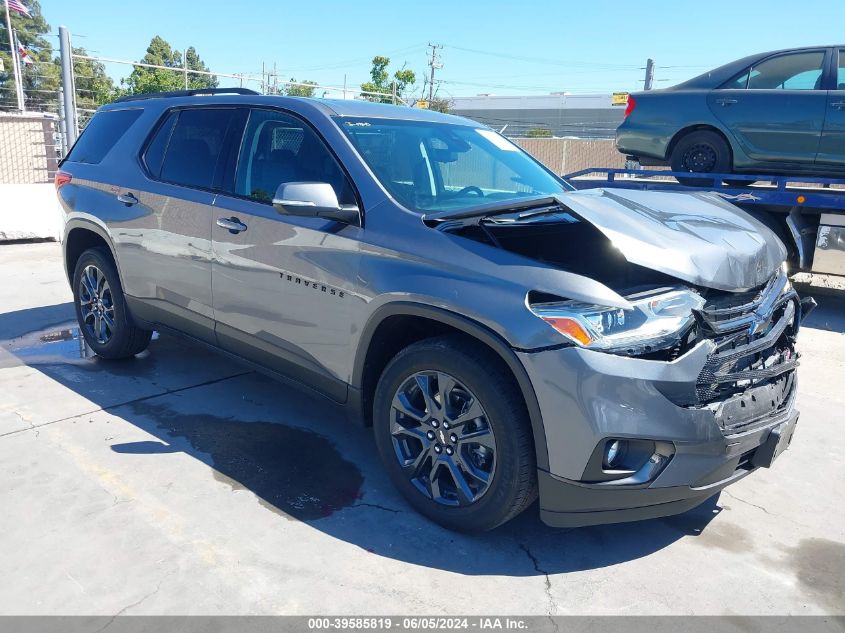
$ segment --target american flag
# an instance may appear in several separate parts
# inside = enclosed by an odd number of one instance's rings
[[[19,0],[6,0],[6,3],[9,9],[17,12],[31,18],[32,17],[28,10],[23,3]]]

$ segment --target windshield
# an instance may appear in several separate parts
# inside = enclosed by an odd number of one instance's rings
[[[422,213],[459,211],[484,204],[506,200],[557,194],[568,190],[564,184],[510,141],[488,129],[434,122],[381,119],[345,118],[337,120],[339,125],[385,188],[405,207]]]

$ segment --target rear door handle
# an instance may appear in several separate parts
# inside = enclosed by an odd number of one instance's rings
[[[724,107],[738,103],[738,99],[728,98],[718,98],[720,99],[716,99],[716,102]]]
[[[136,205],[139,201],[135,195],[130,192],[125,193],[116,195],[118,201],[127,205],[128,206]]]
[[[835,102],[831,104],[833,108],[838,109],[840,110],[845,109],[845,101],[841,101],[843,102]]]
[[[236,217],[229,218],[220,218],[216,220],[217,226],[228,230],[232,234],[236,234],[247,230],[247,226]]]

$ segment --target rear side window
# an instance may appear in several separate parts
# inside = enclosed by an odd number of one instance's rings
[[[845,90],[845,49],[838,50],[838,71],[837,86],[837,90]]]
[[[132,109],[99,112],[91,120],[67,157],[68,161],[90,164],[98,164],[139,117],[142,113],[142,109]]]
[[[169,143],[173,128],[179,114],[173,111],[157,130],[154,137],[148,145],[144,155],[144,162],[150,174],[157,179],[160,178],[165,152]]]
[[[822,85],[824,51],[807,52],[783,55],[767,60],[751,68],[748,78],[747,89],[758,89],[811,90],[820,90]]]
[[[222,150],[228,126],[234,112],[232,109],[203,108],[182,110],[170,116],[159,129],[146,150],[144,160],[153,175],[165,181],[175,184],[208,189],[212,188],[218,159]]]

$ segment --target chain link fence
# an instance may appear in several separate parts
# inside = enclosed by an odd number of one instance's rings
[[[22,114],[0,113],[0,184],[29,184],[48,183],[53,180],[61,155],[58,128],[58,116],[46,113],[30,113]]]
[[[556,174],[561,175],[593,167],[618,168],[624,168],[626,160],[624,155],[617,151],[614,140],[606,139],[544,138],[511,138],[511,140],[533,156]]]

